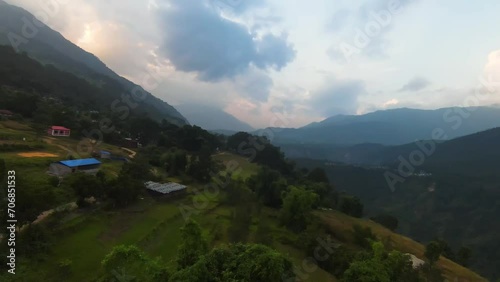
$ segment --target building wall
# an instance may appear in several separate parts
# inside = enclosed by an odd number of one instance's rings
[[[58,163],[54,163],[49,166],[49,173],[56,176],[63,176],[72,173],[72,169],[68,167]]]
[[[183,195],[187,194],[187,188],[184,189],[172,192],[167,194],[163,194],[153,190],[147,189],[148,193],[152,196],[159,199],[166,199],[183,196]]]
[[[71,168],[61,164],[57,163],[54,163],[49,166],[49,173],[56,176],[62,176],[60,177],[76,172],[81,172],[94,175],[100,170],[100,165],[96,165],[86,166]]]
[[[59,130],[55,130],[49,129],[48,132],[48,134],[52,136],[56,136],[69,137],[70,135],[70,131]]]

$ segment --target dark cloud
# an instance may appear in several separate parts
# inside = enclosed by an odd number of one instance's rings
[[[289,62],[293,60],[295,56],[295,51],[290,46],[287,41],[287,36],[283,35],[279,37],[269,34],[264,36],[261,40],[257,42],[256,47],[257,51],[257,55],[254,61],[255,65],[260,68],[263,69],[270,67],[280,70]]]
[[[405,91],[409,91],[413,92],[418,91],[424,89],[432,83],[426,79],[422,77],[415,77],[402,87],[399,91],[401,92]]]
[[[358,97],[365,93],[365,82],[358,80],[335,80],[328,86],[322,89],[313,95],[311,102],[312,111],[324,116],[327,117],[339,114],[355,114],[358,107]]]
[[[159,10],[161,29],[166,38],[160,48],[162,53],[173,63],[177,70],[187,72],[196,72],[201,80],[208,81],[215,81],[236,76],[243,73],[252,65],[262,69],[273,68],[279,70],[295,58],[295,50],[287,41],[286,36],[277,36],[268,34],[259,39],[249,32],[246,26],[222,17],[218,11],[200,0],[185,0],[181,1],[170,1],[170,6]]]

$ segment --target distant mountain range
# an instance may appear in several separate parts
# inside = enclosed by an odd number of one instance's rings
[[[446,108],[434,110],[422,110],[405,108],[379,111],[363,115],[341,115],[332,117],[320,122],[310,124],[300,128],[287,128],[275,130],[275,137],[272,141],[278,144],[305,144],[349,146],[368,143],[386,145],[401,145],[413,142],[417,140],[424,140],[433,139],[433,131],[441,129],[447,140],[475,133],[500,126],[500,108],[494,107],[456,108]]]
[[[18,50],[26,53],[31,57],[44,64],[51,64],[64,71],[70,72],[91,82],[98,85],[110,78],[115,80],[121,85],[123,93],[129,92],[137,87],[144,91],[143,88],[120,76],[110,69],[94,55],[87,52],[66,39],[62,35],[43,24],[37,22],[38,25],[33,25],[36,29],[36,34],[30,38],[22,38],[23,28],[26,24],[22,19],[33,22],[34,16],[30,13],[23,9],[0,0],[0,45],[11,45],[13,34],[17,35],[19,42]],[[180,125],[187,124],[186,119],[172,106],[147,92],[147,97],[140,106],[143,111],[148,113],[153,118],[158,120],[165,119],[173,123]]]
[[[327,173],[330,179],[337,189],[359,197],[363,203],[368,216],[384,213],[396,215],[400,223],[399,231],[420,241],[427,242],[436,238],[442,238],[456,248],[460,246],[467,246],[474,250],[471,267],[496,281],[500,276],[500,245],[498,241],[500,234],[500,199],[500,167],[498,163],[500,156],[500,127],[487,130],[437,144],[430,141],[394,146],[388,146],[376,144],[363,144],[350,146],[304,145],[285,145],[281,147],[301,167],[309,168],[322,167]],[[341,164],[338,162],[360,164],[357,166]],[[389,180],[394,184],[395,189],[390,189]],[[388,173],[392,173],[391,178],[387,178]]]
[[[495,128],[443,142],[435,142],[431,140],[427,140],[396,146],[389,146],[377,144],[362,144],[350,146],[345,146],[306,144],[282,144],[281,148],[289,158],[303,158],[327,160],[340,163],[370,166],[397,166],[401,161],[400,157],[410,162],[410,157],[418,159],[414,155],[424,156],[424,161],[418,169],[433,170],[444,170],[465,175],[469,173],[476,175],[485,175],[500,174],[500,168],[495,164],[500,157],[500,128]]]
[[[249,132],[255,130],[248,124],[242,121],[218,108],[196,104],[182,104],[175,107],[189,120],[191,124],[197,125],[207,130],[229,134],[241,131]]]

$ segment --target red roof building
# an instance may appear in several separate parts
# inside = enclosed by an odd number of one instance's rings
[[[53,136],[59,137],[60,136],[65,137],[69,137],[70,135],[70,129],[60,126],[51,126],[48,130],[48,135]]]
[[[14,113],[8,110],[5,110],[1,109],[0,112],[0,116],[9,117],[13,116],[14,114]]]

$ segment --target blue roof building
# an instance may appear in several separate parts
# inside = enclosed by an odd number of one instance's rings
[[[77,171],[95,175],[100,169],[101,162],[94,158],[86,158],[88,159],[66,160],[57,162],[50,165],[49,170],[49,174],[61,177],[68,174],[73,173]]]
[[[58,162],[68,167],[74,168],[75,167],[87,166],[96,165],[100,165],[101,163],[101,162],[94,158],[89,158],[85,159],[69,160],[67,160]]]

